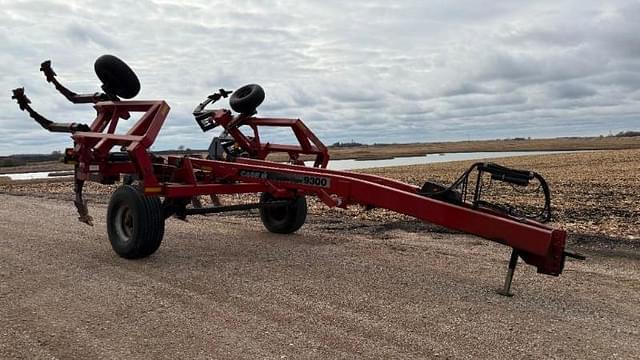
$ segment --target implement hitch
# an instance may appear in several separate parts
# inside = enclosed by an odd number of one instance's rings
[[[538,273],[559,276],[563,270],[566,257],[585,258],[565,250],[567,232],[543,224],[551,219],[550,190],[543,177],[532,171],[512,169],[491,163],[476,163],[449,187],[428,181],[421,187],[378,176],[326,169],[329,159],[328,149],[300,119],[257,117],[257,109],[264,99],[264,90],[257,84],[246,85],[234,91],[221,90],[209,96],[193,110],[193,116],[204,133],[220,126],[223,132],[212,140],[208,156],[158,156],[150,150],[169,112],[169,106],[163,101],[123,101],[135,96],[140,88],[138,78],[123,61],[106,54],[95,62],[96,73],[103,83],[101,92],[79,96],[59,83],[49,61],[43,63],[41,69],[46,77],[65,98],[74,103],[93,103],[98,115],[91,124],[53,122],[34,111],[22,88],[13,90],[13,98],[36,122],[49,131],[70,133],[75,146],[65,152],[65,161],[75,163],[74,203],[81,221],[92,226],[93,222],[82,195],[84,183],[88,181],[110,184],[122,181],[122,185],[113,193],[107,211],[107,230],[112,247],[117,254],[128,259],[145,258],[157,250],[163,238],[165,220],[173,215],[184,220],[188,216],[257,209],[265,228],[270,232],[284,234],[295,232],[304,224],[307,214],[306,196],[314,196],[329,207],[347,208],[352,205],[386,209],[451,229],[471,234],[506,245],[513,249],[502,294],[509,295],[518,258],[537,268]],[[541,211],[485,201],[485,174],[490,182],[502,182],[514,187],[526,187],[535,183],[544,200]],[[261,141],[261,129],[268,127],[291,130],[297,142],[294,146]],[[225,206],[219,203],[218,194],[260,193],[260,202]],[[130,119],[133,112],[142,114],[124,135],[116,133],[119,121]],[[202,195],[210,196],[214,206],[189,208],[189,203],[200,204],[194,198]],[[231,109],[206,110],[207,106],[228,97]],[[267,157],[275,153],[288,155],[288,163],[268,161]],[[304,158],[313,159],[313,166],[304,166]],[[477,170],[474,187],[470,175]]]

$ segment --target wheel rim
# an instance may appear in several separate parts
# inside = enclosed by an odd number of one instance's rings
[[[114,225],[119,238],[124,242],[127,242],[131,240],[134,228],[134,224],[132,212],[128,206],[124,205],[119,207],[115,217]]]

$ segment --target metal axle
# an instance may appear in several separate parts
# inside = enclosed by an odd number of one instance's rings
[[[223,206],[206,207],[202,208],[193,208],[185,209],[184,214],[187,215],[200,215],[205,214],[226,212],[235,211],[240,211],[263,208],[264,207],[274,207],[288,205],[291,203],[287,200],[280,200],[267,203],[261,203],[243,204]]]

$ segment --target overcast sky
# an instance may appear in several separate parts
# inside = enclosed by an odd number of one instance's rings
[[[266,91],[266,102],[259,108],[260,116],[301,117],[325,143],[353,140],[366,143],[413,142],[520,137],[542,137],[596,135],[625,130],[640,130],[640,5],[638,1],[423,1],[331,1],[239,1],[0,1],[0,87],[4,93],[0,106],[0,154],[50,152],[71,145],[67,134],[48,134],[22,112],[10,98],[12,88],[24,86],[34,108],[52,119],[67,122],[91,122],[95,113],[90,105],[72,105],[59,95],[38,71],[40,62],[50,58],[60,80],[76,92],[98,92],[99,83],[93,72],[93,61],[102,54],[113,54],[125,60],[137,72],[143,88],[136,99],[164,99],[173,107],[154,149],[178,147],[205,148],[214,134],[201,132],[190,112],[206,95],[221,87],[232,89],[248,83],[260,83]]]

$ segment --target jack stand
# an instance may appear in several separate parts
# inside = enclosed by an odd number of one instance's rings
[[[510,291],[514,273],[517,265],[519,255],[516,249],[513,249],[509,262],[507,274],[505,280],[504,286],[502,289],[498,289],[497,292],[499,294],[507,297],[511,297],[514,295]]]

